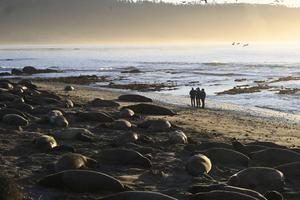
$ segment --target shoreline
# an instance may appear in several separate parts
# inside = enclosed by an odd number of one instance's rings
[[[118,95],[131,93],[136,94],[141,94],[153,98],[156,104],[164,105],[179,112],[179,116],[167,117],[167,119],[176,123],[193,133],[202,134],[204,133],[204,138],[208,138],[208,140],[229,142],[233,137],[246,142],[259,140],[268,141],[291,147],[300,146],[300,138],[298,138],[298,134],[300,131],[300,127],[299,123],[291,123],[287,120],[283,121],[279,116],[274,116],[273,118],[249,114],[240,110],[211,108],[211,105],[206,109],[193,109],[190,107],[162,101],[145,94],[132,91],[118,91],[105,88],[101,88],[93,86],[79,85],[71,84],[75,87],[75,91],[69,93],[68,96],[78,101],[87,101],[97,97],[105,99],[117,99]],[[66,95],[67,93],[63,89],[68,84],[57,82],[33,82],[43,89],[56,92],[61,95]],[[257,108],[257,110],[266,110],[264,109]],[[208,104],[213,103],[210,100]],[[247,111],[245,108],[243,111]],[[216,126],[217,124],[221,126]]]
[[[263,108],[251,106],[246,106],[214,100],[207,98],[206,103],[206,108],[209,109],[218,111],[231,112],[234,114],[243,115],[249,115],[259,118],[263,120],[267,120],[272,121],[278,123],[284,123],[300,125],[300,115],[281,111],[276,110],[269,108]],[[84,87],[88,89],[90,88],[101,91],[106,91],[114,93],[129,94],[139,94],[151,98],[157,102],[161,104],[177,106],[181,107],[184,109],[188,108],[192,108],[189,103],[190,100],[188,96],[181,96],[156,92],[142,92],[131,90],[117,89],[105,87],[101,87],[91,84],[93,85],[75,85],[78,87]],[[162,97],[166,97],[166,99],[162,101]],[[59,83],[58,81],[54,83]]]

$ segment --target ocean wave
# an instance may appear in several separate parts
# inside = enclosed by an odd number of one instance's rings
[[[143,64],[150,65],[148,64],[157,65],[202,65],[206,63],[198,62],[186,62],[170,61],[163,61],[151,62],[143,61],[145,62],[140,62],[138,63]]]
[[[3,59],[0,59],[0,62],[5,62],[18,61],[22,61],[33,60],[36,58],[7,58]]]
[[[208,62],[206,63],[202,63],[203,65],[212,66],[224,66],[230,63],[220,62]]]
[[[299,68],[300,64],[244,64],[245,67],[252,68],[267,68],[276,69],[280,69],[284,68],[287,69],[291,68],[289,69],[297,68],[297,65]]]
[[[193,74],[201,75],[214,76],[230,76],[228,77],[233,76],[250,76],[249,74],[237,73],[220,73],[204,72],[193,72]]]
[[[85,69],[69,68],[64,68],[63,71],[68,72],[116,72],[120,71],[120,70],[112,68],[113,67],[99,67],[101,68]]]

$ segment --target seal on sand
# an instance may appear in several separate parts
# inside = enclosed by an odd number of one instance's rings
[[[2,120],[5,124],[9,125],[18,126],[27,126],[29,124],[28,120],[27,120],[23,117],[19,115],[15,114],[8,114],[4,116]]]
[[[83,169],[87,167],[94,167],[97,165],[97,161],[88,157],[84,156],[80,154],[72,153],[68,153],[59,158],[55,164],[55,171],[58,172],[68,170]]]
[[[61,111],[57,110],[53,110],[48,113],[48,119],[51,124],[59,127],[68,127],[69,123],[65,117],[63,115]]]
[[[188,139],[184,132],[179,130],[175,131],[169,134],[169,142],[172,144],[186,144],[188,143]]]
[[[59,130],[54,133],[54,136],[59,139],[65,140],[76,139],[82,140],[86,137],[87,138],[93,138],[94,136],[94,134],[88,130],[84,128],[67,128],[65,129]]]
[[[228,185],[245,188],[254,190],[263,193],[267,191],[274,190],[280,191],[283,189],[284,183],[284,174],[280,171],[272,168],[260,167],[251,167],[238,172],[230,177],[228,181]]]
[[[267,149],[252,153],[251,156],[251,162],[252,166],[256,166],[273,167],[280,165],[289,163],[294,162],[300,161],[300,154],[294,151],[286,149],[278,148],[269,148]]]
[[[154,132],[167,131],[171,128],[171,123],[168,121],[164,119],[149,119],[151,120],[147,120],[138,125],[140,128],[144,128]]]
[[[79,112],[74,115],[76,116],[78,121],[87,122],[91,121],[96,122],[113,122],[114,120],[111,116],[106,113],[102,112],[98,112],[94,111],[95,112]]]
[[[176,113],[169,109],[164,107],[150,104],[146,104],[142,103],[140,104],[132,105],[124,107],[132,110],[136,113],[147,115],[168,115],[172,116],[177,114]]]
[[[236,167],[240,167],[244,168],[249,166],[248,165],[250,158],[245,155],[241,153],[230,149],[222,148],[211,148],[205,151],[201,151],[199,152],[207,156],[208,156],[214,165],[218,165],[223,166],[235,168]]]
[[[15,182],[15,181],[10,178],[5,174],[2,172],[0,175],[0,199],[3,200],[25,200],[30,199],[20,188]]]
[[[152,99],[149,98],[141,95],[131,94],[125,94],[127,95],[122,95],[118,97],[118,100],[122,101],[131,102],[152,102]]]
[[[132,125],[129,121],[122,119],[118,120],[117,120],[111,123],[110,126],[112,128],[118,130],[127,130],[131,128],[132,126]]]
[[[294,162],[285,164],[275,167],[275,168],[283,173],[285,177],[288,182],[293,184],[300,185],[300,161],[296,162]]]
[[[116,107],[120,106],[120,104],[114,101],[110,100],[104,100],[99,98],[95,98],[95,99],[89,102],[88,103],[89,106],[98,107]]]
[[[162,194],[157,192],[141,191],[126,191],[128,192],[123,192],[111,195],[98,199],[99,200],[120,200],[124,199],[129,200],[176,200],[178,199]]]
[[[107,191],[118,192],[125,191],[125,186],[121,182],[114,178],[106,174],[94,171],[84,170],[69,170],[63,171],[58,173],[52,174],[45,177],[39,181],[39,185],[46,187],[69,190],[74,192],[83,193],[90,193],[103,191]]]
[[[113,144],[118,146],[121,145],[125,145],[129,143],[133,143],[138,141],[140,136],[137,133],[133,132],[128,132],[126,133],[125,133],[121,135],[116,137],[114,140]]]
[[[41,135],[41,136],[35,139],[34,140],[33,142],[37,148],[41,149],[45,151],[49,151],[58,146],[58,145],[55,139],[51,136],[45,135]]]
[[[244,188],[237,187],[231,186],[224,184],[215,184],[211,185],[195,185],[189,188],[189,193],[190,191],[193,195],[194,194],[201,192],[210,192],[214,190],[218,190],[227,191],[236,192],[248,195],[254,197],[259,200],[267,200],[263,195],[253,190],[248,189]]]
[[[130,109],[124,108],[126,109],[122,109],[119,113],[119,117],[122,118],[128,118],[133,117],[135,113]]]
[[[194,196],[189,199],[191,200],[256,200],[258,199],[251,196],[244,194],[236,192],[228,191],[216,190],[214,191],[202,193],[198,193],[194,195]]]
[[[106,161],[118,164],[125,165],[135,165],[147,168],[151,168],[152,166],[152,164],[150,160],[138,152],[133,150],[123,149],[109,149],[101,152],[100,157],[102,159]]]
[[[212,167],[212,164],[209,158],[206,156],[202,154],[198,154],[189,158],[186,164],[186,169],[189,174],[193,176],[198,176],[204,174],[208,174],[210,171]]]

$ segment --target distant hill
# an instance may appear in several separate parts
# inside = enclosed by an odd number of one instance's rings
[[[288,41],[299,40],[300,30],[300,8],[291,8],[280,6],[243,4],[211,5],[176,5],[164,3],[141,2],[139,3],[126,3],[115,0],[0,0],[0,43],[103,43],[176,42],[201,42],[205,41],[212,42],[245,40],[250,41]]]

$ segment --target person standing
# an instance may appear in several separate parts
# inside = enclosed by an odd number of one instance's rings
[[[195,104],[196,93],[196,90],[193,88],[192,88],[189,94],[190,94],[191,102],[191,106],[193,107],[197,106]]]
[[[202,108],[203,110],[205,106],[205,103],[206,93],[204,89],[202,88],[200,94],[200,96]]]
[[[197,107],[200,107],[200,100],[201,92],[199,86],[196,90],[196,101]]]

